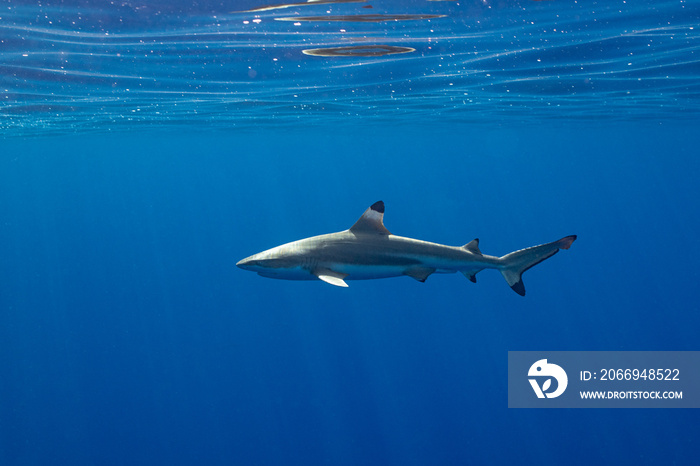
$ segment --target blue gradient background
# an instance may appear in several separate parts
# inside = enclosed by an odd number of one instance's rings
[[[663,122],[502,127],[475,126],[327,127],[228,134],[145,132],[4,140],[0,169],[0,464],[275,464],[662,463],[691,464],[697,456],[697,413],[693,410],[508,410],[507,405],[507,350],[697,350],[698,308],[697,296],[699,135],[696,125]],[[515,295],[496,271],[483,271],[476,286],[460,275],[436,275],[423,284],[407,278],[354,282],[345,290],[319,282],[289,282],[266,279],[234,267],[238,259],[283,242],[349,227],[368,205],[381,198],[386,204],[385,224],[394,233],[458,246],[479,236],[483,252],[497,255],[571,234],[580,235],[574,246],[524,274],[527,297]]]
[[[462,0],[455,2],[396,0],[299,6],[255,12],[266,0],[135,1],[44,0],[40,3],[12,0],[0,7],[0,466],[51,465],[208,465],[697,464],[699,415],[693,410],[508,410],[507,405],[507,353],[516,350],[699,350],[700,98],[700,2],[671,0],[599,1]],[[478,237],[483,253],[498,255],[577,233],[574,246],[525,273],[526,298],[513,293],[497,271],[480,272],[476,286],[459,274],[431,276],[424,285],[408,278],[355,282],[343,290],[318,281],[289,282],[266,279],[235,267],[239,259],[285,242],[349,228],[371,203],[386,202],[385,226],[396,234],[458,246]],[[415,52],[379,57],[310,57],[302,50],[359,45],[408,46]],[[282,16],[430,14],[442,16],[429,21],[278,21]]]

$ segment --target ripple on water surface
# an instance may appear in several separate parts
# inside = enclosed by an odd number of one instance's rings
[[[169,10],[127,4],[90,6],[68,0],[59,4],[9,6],[1,13],[0,89],[0,126],[4,135],[36,131],[110,130],[123,126],[201,125],[206,127],[272,124],[276,126],[357,117],[365,121],[484,121],[562,119],[672,119],[697,116],[700,97],[700,6],[697,2],[647,1],[613,4],[591,2],[406,2],[320,1],[270,5],[253,1],[240,2],[244,11],[231,12],[230,8],[172,4]]]

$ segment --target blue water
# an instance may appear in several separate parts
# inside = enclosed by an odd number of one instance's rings
[[[700,3],[696,1],[618,2],[390,2],[307,5],[244,13],[264,2],[122,2],[99,6],[89,2],[5,3],[0,18],[0,465],[283,464],[696,464],[699,419],[695,410],[516,410],[507,408],[507,352],[515,350],[698,350],[700,258],[700,156]],[[386,203],[385,225],[393,233],[457,246],[479,236],[483,253],[496,255],[577,233],[574,245],[524,274],[527,297],[515,295],[496,271],[481,272],[475,285],[460,275],[433,275],[423,285],[409,278],[351,282],[347,290],[321,283],[270,280],[234,267],[239,259],[287,241],[348,228],[369,205],[380,199]],[[376,57],[322,57],[305,55],[302,50],[359,45],[410,47],[414,52]],[[443,18],[377,22],[277,21],[280,17],[359,14],[433,14]]]

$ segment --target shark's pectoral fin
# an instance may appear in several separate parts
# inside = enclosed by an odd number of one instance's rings
[[[333,270],[327,269],[318,268],[320,269],[315,269],[312,273],[318,278],[323,281],[332,285],[342,287],[348,287],[347,283],[343,280],[348,275],[332,271]]]
[[[417,280],[421,282],[425,282],[429,275],[435,272],[436,269],[432,268],[424,267],[413,267],[406,270],[404,274]]]
[[[322,275],[317,275],[318,278],[323,281],[330,284],[341,287],[348,287],[347,283],[341,278],[333,276],[328,275],[324,275],[320,274]]]

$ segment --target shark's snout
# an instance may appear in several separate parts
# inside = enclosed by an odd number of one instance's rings
[[[261,269],[267,269],[270,265],[270,260],[266,257],[265,252],[261,253],[258,253],[240,260],[236,265],[240,268],[245,270],[258,271]]]
[[[240,268],[245,269],[249,269],[255,265],[255,262],[252,257],[250,257],[246,258],[239,261],[235,264]]]

